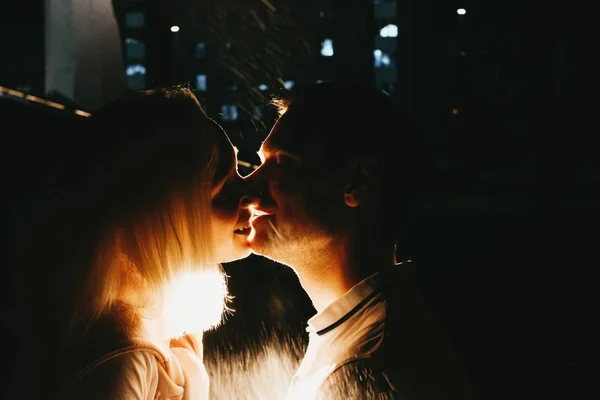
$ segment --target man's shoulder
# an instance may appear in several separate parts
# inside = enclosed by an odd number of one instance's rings
[[[434,365],[430,364],[430,369],[425,365],[420,365],[412,360],[407,362],[402,359],[402,353],[389,354],[390,348],[382,347],[377,352],[366,358],[356,359],[341,365],[332,372],[323,383],[319,391],[319,400],[413,400],[417,399],[446,400],[473,400],[472,386],[458,364],[451,365],[457,370],[447,369],[438,370]],[[435,359],[426,361],[435,363]]]
[[[319,399],[326,399],[335,400],[339,399],[350,400],[368,399],[389,400],[395,400],[400,399],[398,392],[392,383],[384,370],[377,360],[371,357],[351,360],[337,367],[328,377],[324,382],[321,387]]]

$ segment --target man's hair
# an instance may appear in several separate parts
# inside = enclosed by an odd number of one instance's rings
[[[329,165],[339,165],[363,155],[372,156],[378,163],[381,170],[382,185],[381,223],[386,235],[397,239],[404,216],[409,193],[409,184],[412,150],[411,145],[413,132],[410,120],[387,94],[375,88],[348,81],[331,81],[301,87],[271,100],[277,108],[280,116],[288,113],[293,121],[290,125],[298,144],[307,143],[309,138],[318,137]]]

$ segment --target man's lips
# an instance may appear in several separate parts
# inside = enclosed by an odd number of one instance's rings
[[[274,210],[266,209],[253,208],[251,209],[252,213],[252,217],[253,216],[271,215],[275,213]]]
[[[274,215],[275,213],[271,211],[262,210],[256,209],[251,210],[253,211],[252,217],[250,219],[250,223],[251,223],[256,220],[256,219],[261,217],[266,216]]]

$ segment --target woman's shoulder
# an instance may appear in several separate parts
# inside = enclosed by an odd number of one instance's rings
[[[136,348],[126,349],[107,355],[80,372],[70,386],[68,398],[78,399],[82,398],[91,399],[110,398],[153,399],[157,390],[159,377],[158,364],[160,355],[157,351],[150,348]]]

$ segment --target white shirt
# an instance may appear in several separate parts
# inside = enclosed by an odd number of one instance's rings
[[[401,268],[405,273],[389,275],[381,272],[375,273],[359,283],[308,321],[309,343],[306,353],[288,391],[286,400],[309,400],[315,398],[321,385],[329,375],[339,367],[352,360],[366,357],[379,348],[383,340],[386,311],[386,307],[379,289],[383,283],[388,283],[391,276],[396,280],[404,278],[408,273],[412,273],[412,266],[404,264]]]

